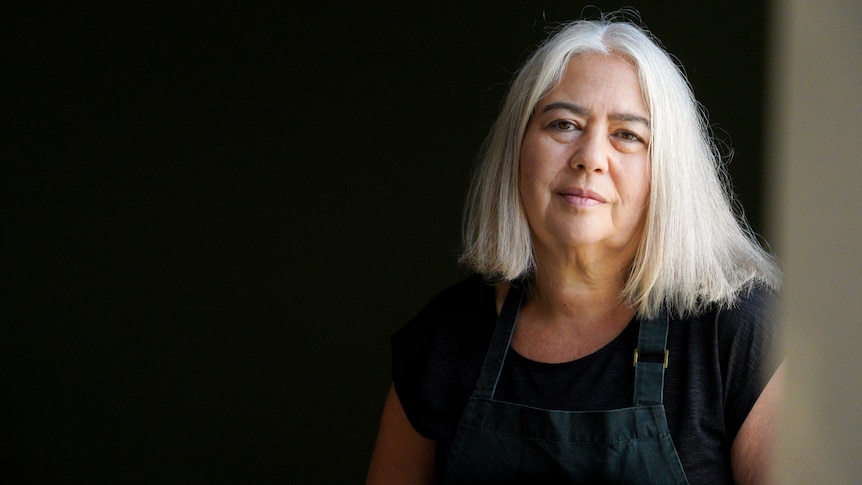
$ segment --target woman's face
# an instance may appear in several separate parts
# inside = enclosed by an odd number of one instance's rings
[[[560,84],[538,102],[523,139],[520,162],[520,193],[536,249],[558,250],[593,247],[634,255],[643,225],[649,192],[650,162],[648,154],[650,139],[650,115],[644,103],[636,70],[619,55],[588,54],[573,57]]]

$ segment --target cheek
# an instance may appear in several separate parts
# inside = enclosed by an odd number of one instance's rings
[[[650,183],[650,173],[648,163],[645,168],[639,168],[636,170],[629,170],[623,171],[617,174],[617,188],[627,210],[634,214],[638,214],[642,217],[649,203]]]
[[[543,211],[547,203],[545,195],[547,191],[542,189],[547,186],[542,176],[541,165],[534,160],[530,160],[522,156],[519,171],[519,181],[518,185],[521,204],[530,226]]]
[[[649,184],[649,179],[645,176],[643,176],[634,181],[632,185],[629,189],[631,194],[632,200],[640,205],[644,205],[648,202],[650,189]]]
[[[633,194],[633,199],[639,210],[639,219],[643,220],[646,215],[647,209],[649,205],[650,193],[650,173],[648,169],[640,174],[632,188]]]
[[[541,165],[538,160],[534,149],[525,142],[521,150],[519,164],[519,188],[522,194],[529,192],[536,182],[539,177],[539,168]]]
[[[519,183],[522,190],[528,189],[532,185],[534,184],[537,178],[536,164],[532,163],[532,161],[525,157],[522,157],[520,162],[519,175]]]
[[[640,182],[640,192],[643,203],[645,207],[648,203],[651,190],[651,165],[649,161],[646,161],[644,169],[641,171],[639,180]]]
[[[555,173],[557,161],[561,156],[552,147],[544,146],[540,140],[531,139],[528,134],[522,145],[520,156],[519,173],[522,189],[530,186],[547,185],[553,178]]]
[[[635,199],[646,198],[650,190],[650,185],[651,169],[649,160],[644,160],[636,158],[624,161],[624,165],[628,168],[620,174],[620,181],[625,188],[625,192]]]
[[[531,176],[536,164],[536,153],[533,145],[528,138],[525,138],[520,150],[519,169],[519,175],[522,179]]]
[[[518,188],[522,204],[529,209],[534,201],[535,199],[535,181],[532,169],[532,165],[522,157],[520,164],[519,173]]]
[[[537,160],[522,157],[519,172],[519,189],[523,203],[527,206],[533,206],[544,204],[549,189],[551,185],[552,175],[548,169],[547,165]]]

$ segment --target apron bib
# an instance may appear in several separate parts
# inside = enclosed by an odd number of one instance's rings
[[[633,407],[615,410],[583,412],[548,410],[494,400],[497,383],[509,348],[524,291],[513,284],[507,295],[475,388],[462,416],[447,459],[443,480],[443,484],[563,483],[688,485],[687,480],[670,435],[662,402],[668,320],[664,317],[641,322],[636,357],[634,400]]]

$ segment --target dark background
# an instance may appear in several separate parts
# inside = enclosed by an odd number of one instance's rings
[[[461,208],[470,169],[512,75],[528,51],[558,22],[597,14],[575,1],[499,1],[456,4],[404,3],[241,6],[227,2],[185,3],[168,8],[111,6],[82,2],[5,12],[4,77],[11,81],[2,133],[2,230],[0,482],[231,482],[356,483],[363,480],[389,378],[388,337],[433,295],[465,274],[457,265]],[[762,225],[760,207],[766,20],[765,1],[701,2],[652,0],[635,3],[647,25],[684,64],[699,99],[708,109],[718,137],[736,150],[730,167],[740,200],[756,228]],[[592,2],[607,11],[628,4],[623,2]]]

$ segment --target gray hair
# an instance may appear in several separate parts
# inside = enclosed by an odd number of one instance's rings
[[[696,100],[683,72],[650,34],[633,23],[606,16],[601,20],[572,22],[561,27],[532,54],[514,78],[500,113],[484,145],[483,154],[472,181],[465,208],[462,263],[491,280],[508,281],[532,276],[535,264],[531,236],[519,195],[519,164],[521,143],[528,123],[539,100],[559,83],[571,58],[582,53],[618,54],[630,60],[637,70],[645,103],[650,113],[651,138],[650,151],[651,168],[649,206],[639,245],[621,297],[626,302],[636,306],[641,317],[652,317],[664,308],[679,316],[698,312],[707,305],[731,306],[739,293],[758,283],[774,289],[779,285],[780,273],[771,256],[763,250],[742,216],[734,212],[729,180],[708,129],[706,117]]]

